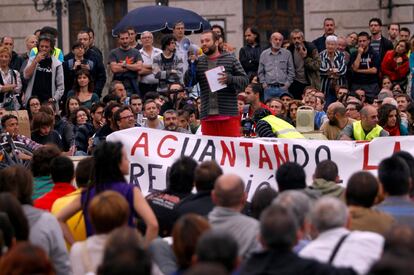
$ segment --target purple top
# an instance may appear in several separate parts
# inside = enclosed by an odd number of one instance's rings
[[[133,200],[133,191],[134,185],[121,182],[113,183],[103,184],[101,192],[109,190],[118,192],[126,199],[129,205],[130,209],[130,215],[128,221],[128,225],[135,228],[134,217],[137,217],[134,207]],[[85,203],[87,196],[87,191],[82,192],[81,197],[82,210],[83,210],[86,228],[86,232],[88,237],[95,234],[95,233],[90,221],[89,215],[84,213],[88,213],[87,209],[91,200],[96,196],[96,187],[94,187],[89,190],[87,205]]]

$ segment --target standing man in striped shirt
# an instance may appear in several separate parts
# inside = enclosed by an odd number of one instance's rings
[[[219,37],[213,31],[206,31],[201,35],[200,42],[202,50],[204,54],[196,60],[194,55],[189,57],[189,62],[196,62],[196,71],[194,79],[191,80],[191,75],[189,71],[185,74],[185,82],[195,84],[199,83],[201,90],[201,111],[200,115],[202,131],[203,135],[224,136],[228,136],[235,137],[240,136],[240,119],[237,108],[237,91],[244,91],[245,87],[248,83],[248,78],[240,63],[232,54],[226,53],[220,53],[218,49]],[[217,81],[226,87],[215,92],[212,92],[204,72],[220,66],[224,68]]]

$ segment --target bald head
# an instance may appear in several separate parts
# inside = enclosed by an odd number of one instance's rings
[[[334,114],[339,113],[342,115],[345,115],[346,110],[344,105],[340,102],[333,102],[335,103],[331,103],[328,108],[328,112],[330,109]]]
[[[284,38],[282,34],[278,32],[274,32],[271,36],[270,40],[272,49],[275,50],[279,50],[281,48],[283,41]]]
[[[371,130],[377,125],[378,121],[378,113],[376,108],[370,105],[368,105],[363,108],[362,108],[360,112],[361,118],[361,124],[363,128],[365,131],[369,131]]]
[[[232,174],[227,174],[221,176],[216,180],[212,196],[213,196],[213,200],[215,204],[219,206],[232,208],[237,207],[243,205],[246,197],[244,190],[244,183],[242,179],[238,175]]]

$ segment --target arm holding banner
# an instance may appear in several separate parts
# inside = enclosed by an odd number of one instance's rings
[[[159,229],[158,222],[153,211],[143,196],[141,192],[137,187],[133,187],[133,202],[135,211],[140,215],[146,224],[145,241],[147,247],[153,239],[157,238]]]

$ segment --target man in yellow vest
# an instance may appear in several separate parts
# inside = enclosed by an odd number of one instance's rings
[[[378,114],[377,109],[372,106],[368,105],[361,109],[360,113],[361,119],[360,121],[357,121],[350,125],[346,126],[343,130],[340,135],[340,140],[351,140],[370,141],[374,139],[374,138],[387,136],[390,134],[382,128],[382,127],[378,125]]]
[[[304,137],[301,133],[296,130],[295,127],[290,124],[284,120],[277,117],[271,114],[270,110],[263,108],[259,108],[261,109],[256,110],[254,114],[253,119],[256,123],[256,135],[259,137],[266,137],[289,138],[298,138],[303,139]]]

